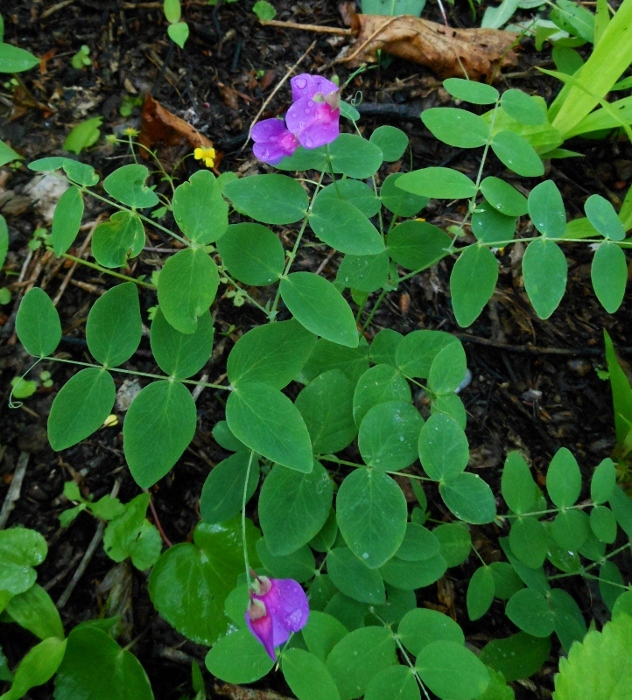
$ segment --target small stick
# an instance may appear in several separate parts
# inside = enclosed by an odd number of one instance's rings
[[[381,25],[362,43],[357,47],[354,50],[351,54],[333,62],[336,63],[345,63],[352,60],[379,34],[389,25],[400,18],[396,16],[389,18]]]
[[[4,529],[10,515],[17,501],[19,500],[23,481],[30,456],[30,452],[21,451],[13,477],[0,514],[0,530]]]
[[[329,27],[321,25],[294,23],[290,21],[269,20],[265,21],[261,21],[261,25],[266,26],[273,26],[290,29],[295,29],[320,33],[334,34],[346,36],[350,36],[354,34],[353,30],[349,28]]]
[[[82,555],[81,551],[78,551],[67,566],[59,573],[43,585],[44,590],[48,591],[67,576],[79,561],[81,559]]]
[[[173,545],[166,535],[163,529],[154,506],[153,501],[150,494],[150,499],[149,504],[154,520],[156,526],[163,540],[168,547],[172,547]]]
[[[266,108],[277,92],[316,45],[317,41],[315,40],[291,68],[287,72],[272,92],[264,102],[254,119],[249,126],[247,139],[240,150],[241,153],[250,139],[252,129]],[[273,22],[271,19],[269,23]]]
[[[58,608],[64,607],[68,601],[74,589],[84,573],[93,556],[95,551],[103,536],[106,525],[106,521],[100,521],[98,525],[95,533],[82,559],[71,580],[58,600],[56,604]],[[116,480],[110,494],[111,498],[115,498],[120,488],[121,484],[121,480]]]
[[[604,354],[604,351],[598,348],[584,348],[574,349],[543,347],[528,345],[513,345],[499,341],[469,335],[461,333],[453,333],[456,337],[463,341],[514,352],[524,353],[558,355],[566,356],[587,355],[594,355],[599,356]],[[626,348],[618,348],[619,352],[628,350]]]
[[[209,374],[206,372],[202,374],[200,379],[200,383],[196,386],[192,393],[193,398],[194,402],[198,402],[197,401],[204,388],[204,383],[208,381]]]

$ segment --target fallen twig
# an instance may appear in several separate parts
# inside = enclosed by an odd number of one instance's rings
[[[0,530],[4,529],[10,515],[17,501],[19,500],[23,481],[31,452],[21,451],[14,474],[0,514]]]
[[[295,23],[290,21],[269,20],[260,22],[264,26],[274,26],[282,28],[293,29],[322,33],[334,34],[348,36],[353,35],[353,30],[348,28],[331,27],[320,25]]]
[[[69,270],[61,284],[53,301],[53,305],[57,306],[67,287],[78,264],[75,261]],[[81,258],[90,243],[93,233],[97,225],[105,218],[105,214],[100,214],[93,223],[89,230],[85,240],[79,250],[77,257]]]

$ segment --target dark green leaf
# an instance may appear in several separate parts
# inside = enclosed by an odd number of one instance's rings
[[[94,231],[92,242],[92,252],[98,263],[104,267],[111,268],[126,266],[128,256],[133,257],[138,256],[145,244],[145,232],[141,221],[136,213],[125,211],[119,211],[112,215],[109,221],[98,224]]]
[[[274,224],[285,224],[297,222],[304,217],[308,207],[308,198],[306,193],[299,182],[283,175],[275,174],[266,174],[247,177],[235,180],[226,184],[223,192],[232,202],[237,211],[263,223]]]
[[[409,141],[408,136],[400,129],[387,125],[383,125],[373,131],[370,138],[370,142],[376,145],[382,152],[384,161],[389,162],[393,162],[402,157],[408,145]]]
[[[172,204],[174,218],[180,229],[192,242],[201,245],[205,245],[216,240],[222,236],[228,227],[228,207],[221,195],[221,188],[213,174],[207,170],[200,170],[192,175],[189,180],[178,186],[174,192]]]
[[[538,239],[529,243],[523,258],[523,269],[525,289],[538,316],[542,319],[548,319],[558,306],[565,291],[567,279],[567,262],[563,252],[557,244],[552,241],[544,239]]]
[[[242,509],[246,476],[249,472],[248,485],[246,491],[246,503],[251,498],[257,487],[259,480],[259,461],[248,451],[241,451],[218,463],[209,474],[204,483],[200,498],[200,515],[203,521],[210,523],[221,523],[240,513]]]
[[[50,355],[55,351],[61,339],[61,325],[58,312],[47,294],[40,287],[35,287],[26,293],[19,307],[15,325],[17,335],[20,341],[29,354],[36,356],[43,357]]]
[[[160,201],[156,193],[145,184],[149,173],[145,166],[137,164],[129,164],[121,167],[110,174],[103,182],[104,189],[116,200],[133,208],[143,209],[157,205]]]
[[[387,243],[388,254],[393,260],[408,270],[421,270],[430,267],[446,256],[450,245],[450,238],[438,228],[425,222],[417,221],[406,221],[396,226],[388,236]]]
[[[249,285],[262,286],[274,283],[279,279],[284,269],[285,261],[285,255],[283,247],[278,237],[268,228],[259,224],[251,223],[242,223],[229,226],[217,243],[217,247],[222,259],[223,264],[231,275],[239,281]]]
[[[490,126],[483,118],[465,110],[445,107],[427,109],[422,112],[421,117],[423,123],[437,139],[451,146],[459,148],[475,148],[485,145],[490,136]]]
[[[471,245],[463,250],[452,269],[450,280],[450,288],[454,313],[458,323],[462,327],[468,327],[476,320],[491,297],[494,291],[498,277],[498,262],[489,248],[481,245]]]
[[[56,257],[59,257],[67,251],[74,242],[79,230],[84,210],[84,204],[81,192],[77,187],[71,186],[64,193],[59,200],[55,209],[52,223],[51,240]]]

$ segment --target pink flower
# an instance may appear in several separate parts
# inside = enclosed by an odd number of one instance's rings
[[[282,120],[271,118],[258,123],[252,128],[251,137],[255,143],[253,150],[256,157],[263,162],[273,165],[278,163],[287,156],[292,155],[298,146],[299,142],[295,135],[289,132],[285,126]]]
[[[297,632],[303,628],[307,622],[309,614],[309,607],[307,597],[300,584],[291,579],[275,579],[262,576],[257,578],[250,593],[251,602],[245,613],[246,622],[251,632],[262,644],[271,658],[276,661],[275,648],[285,643],[292,632]]]
[[[340,114],[338,85],[320,76],[313,76],[309,74],[302,74],[291,79],[293,103],[286,116],[286,124],[289,131],[297,137],[300,144],[307,149],[313,149],[333,142],[339,134],[339,120]]]

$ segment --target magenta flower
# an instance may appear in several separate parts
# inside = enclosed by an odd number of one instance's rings
[[[291,79],[293,103],[286,116],[286,124],[289,131],[297,137],[300,144],[307,149],[313,149],[333,142],[339,134],[339,120],[340,114],[338,85],[320,76],[313,76],[309,74],[302,74]]]
[[[299,583],[291,579],[275,579],[262,576],[257,578],[250,593],[251,602],[245,613],[246,622],[251,632],[263,645],[272,660],[276,660],[275,648],[285,643],[292,632],[297,632],[303,628],[307,622],[309,614],[309,607],[306,595]]]
[[[299,142],[295,135],[288,131],[283,121],[278,119],[272,118],[257,123],[252,129],[251,136],[255,143],[253,150],[256,157],[263,162],[273,165],[277,164],[284,158],[293,154],[299,144]]]

